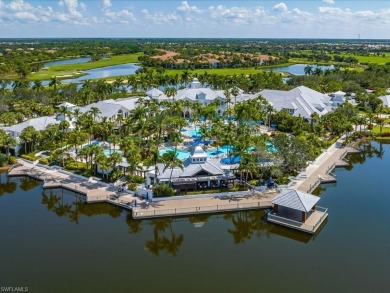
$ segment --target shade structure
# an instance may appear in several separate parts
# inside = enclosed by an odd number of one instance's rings
[[[224,158],[222,158],[220,162],[224,164],[236,164],[240,162],[240,156],[238,155],[234,156],[232,156]]]
[[[272,204],[276,204],[283,207],[287,207],[292,209],[301,211],[306,212],[310,211],[316,204],[320,198],[311,194],[292,189],[286,189],[280,193],[272,200]]]

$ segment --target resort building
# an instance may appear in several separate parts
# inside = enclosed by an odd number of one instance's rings
[[[178,167],[170,168],[165,168],[165,164],[157,164],[157,179],[159,183],[165,182],[167,183],[171,182],[173,187],[178,191],[183,191],[227,187],[233,183],[235,176],[231,171],[229,166],[223,166],[218,158],[209,158],[206,152],[202,148],[201,146],[197,146],[193,150],[189,158],[183,161],[183,169]],[[155,182],[155,176],[154,172],[148,172],[146,175],[146,185],[153,185]]]
[[[346,98],[345,99],[346,93],[342,91],[338,91],[331,94],[331,98],[332,106],[337,107],[341,105],[345,102]]]
[[[15,156],[19,155],[19,151],[22,146],[23,142],[21,141],[19,137],[23,130],[28,127],[31,126],[35,128],[35,130],[40,131],[45,129],[50,125],[57,124],[61,123],[55,117],[51,116],[43,116],[45,117],[34,118],[15,125],[7,127],[2,127],[2,129],[6,131],[9,135],[16,139],[17,143],[19,144],[14,147],[16,148],[11,148],[11,151],[13,151]]]
[[[390,95],[387,95],[383,96],[377,97],[382,100],[383,104],[383,106],[390,107]]]
[[[320,116],[324,115],[332,111],[331,99],[329,96],[313,90],[304,86],[300,86],[289,91],[273,90],[262,90],[259,94],[267,100],[273,107],[276,111],[286,110],[292,115],[299,117],[302,117],[309,122],[311,122],[312,113],[316,113]]]
[[[70,112],[74,112],[77,109],[79,109],[80,113],[86,113],[90,112],[92,108],[96,108],[99,110],[95,120],[100,123],[104,117],[110,121],[115,121],[120,114],[125,118],[129,115],[130,111],[137,107],[138,98],[132,98],[120,99],[114,100],[112,99],[101,101],[96,102],[83,107],[79,107],[68,103],[64,103],[58,106],[58,107],[62,105],[68,108]],[[70,129],[74,128],[73,122],[76,120],[73,117],[70,121],[68,117],[64,117],[70,124]],[[64,120],[64,118],[61,114],[57,114],[57,120]],[[148,98],[147,96],[143,99]]]

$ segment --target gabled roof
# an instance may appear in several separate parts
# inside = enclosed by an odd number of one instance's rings
[[[15,125],[8,127],[4,127],[4,130],[20,133],[26,128],[30,126],[34,127],[37,131],[40,131],[46,129],[48,125],[54,124],[58,124],[61,122],[50,116],[43,116],[45,117],[34,118]]]
[[[223,175],[229,172],[228,169],[225,173],[221,166],[220,162],[216,159],[208,159],[207,161],[200,164],[192,164],[190,158],[187,158],[183,163],[184,167],[183,170],[178,167],[173,168],[172,175],[172,179],[177,178],[189,177],[193,177],[200,172],[203,171],[207,173],[211,176],[218,176]],[[163,170],[164,166],[162,163],[157,165],[159,172],[158,178],[161,180],[168,179],[171,177],[171,172],[172,168],[167,168],[165,171]]]
[[[289,109],[294,109],[294,116],[301,116],[305,118],[311,118],[311,114],[315,112],[321,115],[328,113],[330,109],[330,98],[329,96],[313,90],[304,86],[300,86],[289,91],[273,90],[264,90],[260,92],[260,95],[264,97],[267,101],[271,103],[276,110]]]
[[[72,108],[72,111],[77,108],[83,113],[85,113],[89,111],[94,107],[99,109],[100,113],[98,116],[100,118],[105,117],[109,118],[117,114],[118,114],[119,110],[125,110],[129,111],[137,107],[138,98],[129,98],[127,99],[122,99],[114,100],[112,99],[96,102],[83,107],[76,107]]]
[[[281,206],[290,208],[296,210],[307,212],[311,210],[314,205],[318,202],[320,198],[311,194],[305,193],[297,190],[291,189],[286,189],[280,193],[272,200],[272,204],[276,204]]]
[[[161,90],[154,88],[151,89],[146,92],[147,96],[151,97],[152,98],[157,98],[161,96],[164,96],[164,92],[161,91]]]

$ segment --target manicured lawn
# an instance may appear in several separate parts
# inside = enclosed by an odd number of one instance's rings
[[[344,57],[353,57],[357,59],[359,63],[370,63],[385,64],[388,62],[390,62],[390,53],[383,53],[382,52],[380,56],[369,55],[371,56],[362,56],[353,54],[341,53],[342,54],[337,54]],[[384,54],[385,54],[385,57],[381,56]]]
[[[373,135],[374,133],[375,135],[380,133],[380,128],[377,124],[376,127],[375,125],[372,131]],[[390,132],[390,127],[382,127],[382,133],[385,132]]]
[[[76,77],[84,74],[77,71],[80,71],[98,68],[129,63],[134,63],[138,62],[138,58],[144,54],[140,52],[139,53],[113,56],[109,59],[104,59],[94,62],[90,62],[79,64],[68,64],[52,66],[46,70],[40,70],[39,72],[33,73],[29,75],[29,79],[34,80],[45,80],[49,79],[54,76],[61,78],[68,78],[73,76]]]

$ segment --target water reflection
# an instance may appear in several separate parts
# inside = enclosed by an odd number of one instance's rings
[[[17,183],[9,179],[8,175],[4,180],[3,175],[4,171],[0,171],[0,196],[1,196],[5,194],[11,194],[17,191]]]
[[[81,216],[87,216],[89,217],[97,215],[103,215],[103,214],[111,216],[112,218],[116,218],[120,217],[121,213],[121,209],[109,204],[103,203],[99,203],[89,204],[85,202],[84,196],[79,194],[68,191],[64,189],[47,189],[42,191],[42,199],[41,203],[46,206],[48,211],[54,212],[57,216],[62,217],[68,217],[71,223],[78,224]]]
[[[143,249],[154,256],[160,256],[164,254],[174,256],[178,256],[183,248],[192,246],[191,239],[194,235],[194,229],[201,229],[201,234],[213,235],[224,234],[228,241],[238,246],[257,238],[263,237],[267,238],[280,237],[288,238],[303,243],[308,243],[316,240],[316,235],[310,235],[266,222],[265,217],[267,210],[244,211],[233,213],[195,215],[177,218],[162,218],[150,220],[136,220],[127,212],[110,204],[102,203],[87,204],[84,196],[62,189],[42,190],[40,203],[50,212],[58,217],[68,219],[70,223],[79,224],[83,218],[101,215],[107,215],[114,219],[123,219],[126,225],[124,230],[141,241]],[[41,190],[39,186],[41,182],[27,177],[13,178],[0,176],[0,196],[13,193],[19,189],[24,191]],[[363,163],[371,157],[381,158],[384,154],[383,143],[373,142],[360,145],[361,153],[346,157],[349,165],[345,170],[352,169],[354,165]],[[315,190],[315,194],[322,194],[330,185],[322,185]],[[224,227],[222,231],[219,227]]]
[[[231,237],[232,242],[238,245],[242,244],[254,238],[264,237],[269,238],[273,235],[287,237],[305,243],[316,238],[310,235],[268,223],[265,219],[266,214],[269,210],[254,210],[252,211],[243,211],[234,213],[194,215],[194,216],[174,218],[161,218],[149,220],[141,220],[133,219],[130,213],[126,213],[125,220],[130,234],[136,234],[145,233],[145,239],[144,249],[154,256],[159,256],[163,253],[173,256],[177,256],[185,240],[185,233],[177,231],[183,222],[187,222],[191,223],[194,229],[209,229],[212,225],[209,221],[228,221],[228,227],[226,231]],[[83,196],[63,189],[52,189],[42,191],[42,204],[46,206],[48,211],[52,212],[59,217],[68,217],[70,221],[75,224],[79,223],[81,216],[90,216],[106,214],[114,218],[119,218],[124,211],[112,205],[104,203],[98,203],[90,204],[86,203]],[[188,231],[189,235],[193,232]]]

